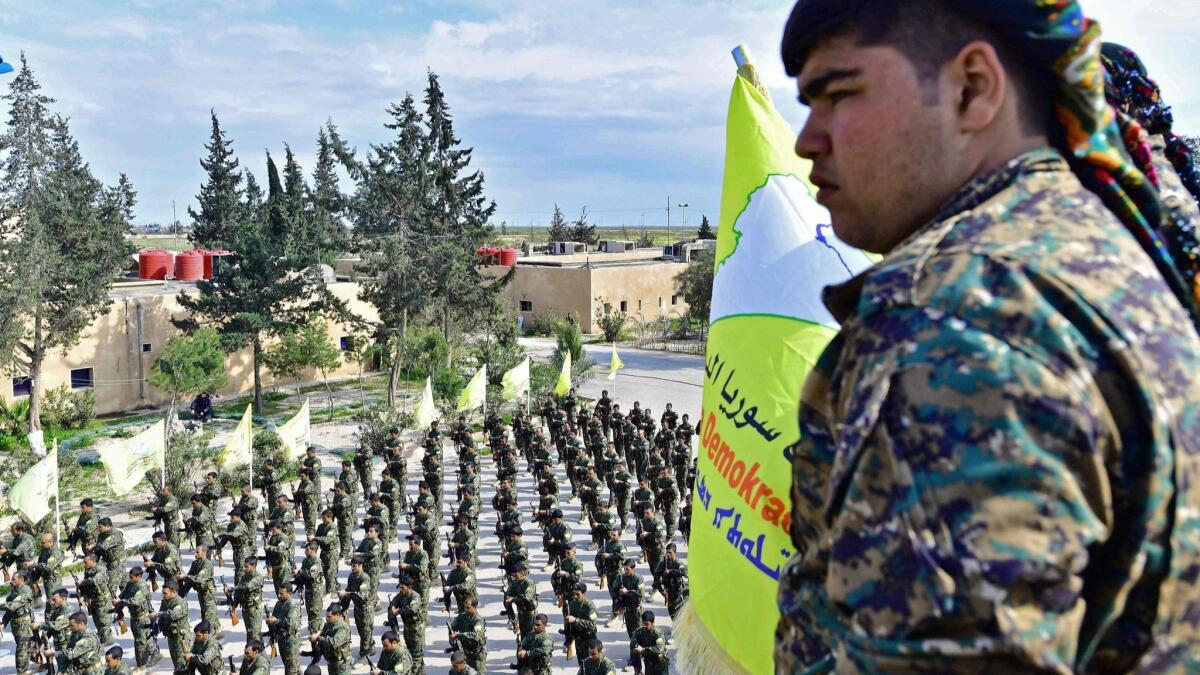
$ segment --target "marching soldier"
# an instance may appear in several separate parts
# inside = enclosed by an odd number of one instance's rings
[[[421,538],[416,535],[408,535],[409,547],[399,565],[399,575],[408,577],[417,593],[424,599],[428,598],[429,579],[427,575],[428,567],[428,557],[421,545]]]
[[[343,459],[340,464],[341,468],[340,472],[337,478],[337,482],[345,484],[349,493],[357,494],[359,490],[358,474],[354,467],[354,463],[352,459]],[[307,473],[302,471],[301,473]]]
[[[302,461],[302,467],[309,472],[310,476],[316,481],[319,481],[322,474],[322,467],[321,462],[317,454],[317,447],[309,445],[306,450],[306,455]]]
[[[15,643],[15,665],[18,673],[30,672],[30,648],[33,636],[32,621],[32,612],[33,596],[31,588],[26,582],[26,572],[17,571],[10,579],[10,592],[0,609],[10,621],[9,627]]]
[[[532,634],[534,621],[538,606],[536,587],[527,577],[527,570],[524,564],[519,563],[510,568],[509,576],[510,580],[508,585],[505,589],[503,602],[506,607],[515,609],[518,621],[518,633],[522,639]]]
[[[300,501],[300,507],[305,527],[306,534],[314,531],[320,509],[320,486],[314,475],[301,470],[299,477],[300,481],[296,491],[296,496]],[[355,485],[352,475],[350,485]],[[292,538],[294,546],[294,534]]]
[[[441,538],[439,532],[439,527],[437,522],[424,504],[418,504],[413,526],[413,532],[420,535],[422,539],[422,545],[429,559],[429,574],[430,578],[436,571],[437,563],[440,559]]]
[[[193,629],[193,641],[188,651],[183,656],[184,661],[188,664],[189,671],[194,668],[195,672],[201,675],[222,675],[224,669],[222,661],[221,647],[217,640],[211,637],[212,627],[207,620],[201,620]]]
[[[242,521],[250,534],[249,546],[253,549],[254,537],[258,527],[259,501],[252,493],[249,481],[243,481],[240,486],[241,494],[236,506]],[[240,569],[240,565],[235,565],[235,569]],[[268,501],[267,504],[274,504],[274,501]]]
[[[641,614],[643,587],[643,581],[640,575],[636,571],[637,559],[629,558],[624,561],[624,571],[617,581],[616,594],[617,599],[614,605],[614,614],[622,612],[628,636],[632,637],[639,624],[639,618]]]
[[[87,629],[87,615],[80,610],[71,615],[69,622],[70,630],[67,644],[64,652],[57,654],[58,670],[61,675],[87,675],[94,672],[101,662],[101,645],[100,640],[95,633]],[[56,653],[52,650],[45,654],[49,656]]]
[[[639,544],[646,558],[651,570],[656,570],[661,562],[666,541],[664,523],[655,513],[653,506],[647,506],[644,510],[644,515],[641,522],[641,532],[639,536]]]
[[[396,482],[390,472],[384,471],[381,477],[377,492],[380,497],[382,505],[387,508],[388,519],[384,524],[386,531],[390,533],[390,537],[394,538],[396,524],[399,518],[399,512],[403,499],[403,487]]]
[[[382,636],[382,643],[383,649],[372,675],[409,675],[412,671],[412,657],[396,632],[388,629]]]
[[[326,508],[322,513],[322,522],[318,526],[313,541],[320,546],[321,568],[325,576],[325,592],[331,592],[337,590],[337,564],[340,557],[344,554],[338,531],[338,527],[334,522],[334,511]]]
[[[524,566],[527,564],[529,556],[528,548],[523,541],[523,530],[518,524],[507,529],[508,540],[505,542],[501,556],[501,567],[504,569],[509,569],[518,564]]]
[[[349,628],[344,619],[342,606],[336,603],[328,606],[326,621],[319,635],[313,634],[308,638],[315,652],[319,653],[327,662],[329,675],[349,675],[353,664],[351,657],[351,636]]]
[[[676,483],[668,467],[663,466],[660,472],[660,477],[657,484],[656,496],[661,508],[665,531],[665,541],[671,541],[673,537],[678,516],[678,506],[679,494]]]
[[[214,572],[208,547],[202,544],[196,547],[194,559],[186,573],[182,573],[177,577],[179,581],[182,595],[186,597],[186,589],[195,589],[200,607],[202,619],[216,628],[214,638],[218,640],[223,638],[217,606]]]
[[[370,594],[377,594],[381,569],[381,565],[386,563],[387,548],[379,538],[381,527],[377,520],[369,519],[366,531],[366,536],[355,551],[355,555],[361,555],[362,557],[364,571],[370,582]]]
[[[262,467],[258,473],[258,478],[260,490],[263,496],[263,500],[268,510],[277,503],[280,493],[279,482],[279,476],[275,466],[275,462],[273,458],[267,458],[264,462]]]
[[[356,522],[355,514],[356,506],[353,498],[346,490],[343,484],[334,485],[335,495],[332,506],[332,510],[337,523],[338,539],[340,546],[339,557],[348,558],[353,549],[353,533]]]
[[[424,652],[425,628],[427,617],[427,606],[425,596],[416,590],[413,579],[404,574],[399,581],[399,590],[389,603],[388,613],[393,627],[397,617],[402,621],[404,642],[412,657],[414,674],[424,672]]]
[[[610,487],[612,501],[615,505],[622,532],[627,528],[627,515],[631,506],[631,493],[634,481],[632,474],[630,473],[624,460],[620,460],[612,476]]]
[[[142,567],[136,566],[129,571],[126,582],[114,604],[121,602],[128,613],[130,625],[133,632],[135,663],[138,668],[144,668],[149,666],[160,658],[158,651],[153,647],[150,623],[152,619],[153,610],[152,606],[151,589],[143,579],[144,571]]]
[[[450,629],[451,646],[457,646],[464,654],[466,660],[472,668],[480,673],[485,673],[488,652],[485,620],[478,614],[478,598],[473,595],[466,599],[460,608],[460,612],[451,625]]]
[[[473,566],[478,564],[475,552],[477,541],[476,536],[469,530],[467,520],[461,516],[456,516],[453,521],[454,531],[451,536],[448,554],[453,558],[464,556],[468,558]]]
[[[585,651],[588,645],[596,638],[597,630],[597,612],[595,606],[586,595],[587,587],[585,583],[579,582],[574,585],[572,597],[566,604],[564,612],[564,631],[575,641],[576,655],[577,661],[582,669],[585,658]]]
[[[199,492],[202,497],[204,505],[215,513],[219,499],[223,496],[223,491],[216,472],[210,471],[205,475],[205,483],[201,488]]]
[[[273,587],[277,597],[282,586],[290,586],[291,582],[294,563],[293,556],[294,546],[289,546],[288,538],[283,534],[283,524],[273,519],[270,523],[270,536],[265,547],[266,563],[269,569]]]
[[[373,616],[376,602],[372,592],[372,583],[370,577],[363,571],[366,553],[355,553],[352,558],[351,570],[345,589],[337,592],[341,606],[348,609],[352,607],[355,624],[359,639],[359,661],[364,660],[374,654],[373,629]]]
[[[96,554],[90,553],[83,559],[84,577],[77,589],[81,605],[85,605],[94,622],[99,637],[105,645],[110,644],[112,640],[111,626],[113,617],[109,610],[112,604],[111,592],[105,568],[99,564]]]
[[[595,563],[598,574],[602,577],[601,584],[606,585],[609,591],[610,597],[615,605],[617,597],[617,579],[620,574],[622,563],[626,557],[625,547],[620,540],[620,533],[616,530],[610,530],[608,539],[601,547],[596,556]]]
[[[164,581],[177,578],[182,569],[182,561],[177,547],[169,541],[164,532],[155,532],[152,537],[153,547],[149,560],[143,559],[143,566],[148,570],[153,570]]]
[[[586,644],[588,657],[583,662],[581,668],[581,675],[614,675],[617,671],[614,664],[611,660],[604,656],[604,644],[599,640],[594,638]]]
[[[153,511],[153,519],[157,522],[171,544],[178,548],[180,540],[180,524],[179,520],[180,506],[178,500],[173,494],[173,488],[169,485],[163,485]]]
[[[669,659],[664,636],[661,630],[655,627],[655,617],[652,611],[647,610],[641,614],[641,623],[631,636],[631,656],[630,660],[633,665],[635,674],[641,675],[644,666],[646,675],[666,675],[669,671]]]
[[[300,611],[299,604],[293,599],[292,588],[289,584],[279,588],[278,598],[267,621],[268,631],[275,644],[284,667],[285,675],[299,675],[299,643]]]
[[[174,579],[170,579],[162,586],[162,600],[158,611],[151,614],[151,621],[157,621],[162,633],[166,636],[171,659],[176,671],[183,670],[187,667],[182,655],[189,652],[191,647],[192,632],[189,625],[187,604],[178,594],[179,589],[178,584]]]
[[[112,646],[104,653],[104,666],[103,675],[130,675],[130,670],[127,665],[122,663],[123,655],[123,649],[119,646]]]
[[[62,587],[61,582],[61,565],[63,557],[63,552],[51,533],[43,533],[40,537],[40,544],[36,559],[28,564],[28,572],[27,577],[34,595],[36,605],[49,593]]]
[[[395,531],[389,527],[394,521],[388,506],[384,504],[382,496],[378,493],[372,493],[369,498],[370,505],[366,512],[366,518],[372,518],[378,521],[384,529],[380,534],[381,541],[386,544],[395,538]]]
[[[215,536],[217,529],[216,519],[212,510],[204,501],[204,495],[200,493],[194,493],[191,498],[192,509],[184,521],[185,527],[191,536],[193,547],[201,546],[212,547],[215,542]]]
[[[284,494],[280,494],[277,498],[275,504],[270,510],[266,518],[263,529],[264,548],[268,545],[270,540],[272,523],[278,522],[280,526],[280,534],[284,537],[282,547],[294,549],[295,525],[295,512],[296,508],[293,504],[291,498]]]
[[[455,566],[450,572],[446,579],[447,589],[451,591],[457,602],[458,612],[463,613],[465,604],[468,600],[477,596],[477,591],[475,573],[470,564],[468,555],[464,553],[455,557]]]
[[[270,662],[263,653],[263,644],[260,639],[255,638],[247,640],[244,650],[243,661],[239,669],[239,675],[270,675]]]
[[[372,453],[366,438],[361,438],[352,462],[355,472],[363,493],[369,493],[371,484]]]
[[[581,580],[583,573],[583,567],[576,557],[576,546],[573,542],[565,546],[565,555],[558,565],[558,569],[554,573],[551,578],[552,589],[558,598],[560,606],[564,603],[567,597]]]
[[[231,545],[233,558],[233,568],[235,577],[242,568],[242,564],[246,557],[254,555],[255,547],[255,536],[252,529],[243,519],[243,509],[238,505],[229,512],[230,520],[224,532],[217,536],[216,550],[219,558],[221,549],[226,544]],[[242,496],[244,502],[246,497]]]
[[[81,511],[77,518],[76,523],[68,539],[67,546],[68,551],[73,550],[77,544],[85,552],[94,546],[97,536],[99,516],[94,511],[94,506],[92,498],[84,498],[80,503]]]
[[[528,669],[532,675],[550,675],[554,649],[553,641],[546,631],[548,617],[544,614],[537,614],[532,621],[531,632],[521,637],[517,654],[517,663],[518,669]]]
[[[24,522],[17,520],[9,527],[12,537],[11,548],[0,546],[0,568],[6,569],[11,565],[18,571],[24,571],[29,567],[28,563],[36,557],[37,553],[35,542],[33,538],[28,532],[28,528]]]
[[[690,440],[685,440],[681,437],[677,437],[672,452],[671,460],[674,471],[677,484],[678,493],[681,495],[688,493],[687,479],[692,459],[692,449],[690,444]]]
[[[470,487],[464,487],[464,496],[460,504],[457,512],[457,516],[466,522],[473,535],[477,537],[479,532],[478,519],[481,508],[480,502],[477,496],[478,492]]]
[[[246,631],[247,639],[255,638],[262,635],[263,609],[262,593],[263,587],[263,579],[256,569],[257,561],[256,557],[250,556],[243,561],[242,572],[237,582],[234,592],[234,602],[242,608]]]
[[[677,545],[673,542],[666,546],[666,555],[654,572],[655,584],[654,590],[660,591],[665,598],[670,616],[674,620],[688,598],[690,594],[688,574],[686,565],[677,559]]]
[[[68,603],[68,593],[66,589],[58,588],[50,594],[47,607],[41,624],[34,623],[32,628],[41,628],[47,631],[52,640],[54,651],[64,651],[70,635],[70,624],[69,620],[71,613]]]
[[[304,601],[308,622],[308,629],[310,633],[319,633],[322,626],[322,619],[320,615],[320,604],[326,593],[326,580],[323,564],[318,552],[319,544],[314,540],[310,540],[305,547],[305,556],[300,568],[295,575],[296,582],[304,586]]]

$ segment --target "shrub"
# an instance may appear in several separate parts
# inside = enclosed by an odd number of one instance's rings
[[[23,437],[29,433],[29,400],[27,398],[8,403],[0,398],[0,432],[15,437]]]
[[[42,399],[41,421],[44,427],[63,429],[82,429],[95,420],[95,392],[92,388],[72,393],[65,384],[46,391]]]
[[[365,439],[369,447],[375,454],[382,454],[384,450],[384,443],[391,428],[403,429],[412,425],[414,415],[390,408],[385,405],[377,405],[362,411],[356,418],[359,426],[355,436],[356,444]]]
[[[557,313],[552,310],[548,310],[534,315],[530,321],[525,324],[524,328],[527,334],[547,337],[553,335],[556,327],[564,322],[563,318]]]
[[[599,306],[596,311],[595,320],[603,335],[604,342],[615,342],[621,338],[622,331],[629,318],[625,312],[616,312],[610,311],[606,312]]]
[[[266,430],[256,432],[254,436],[252,458],[255,479],[254,484],[258,485],[267,459],[274,459],[278,479],[282,481],[291,480],[298,472],[298,464],[287,458],[286,451],[279,436],[273,431]],[[219,479],[226,494],[237,495],[242,481],[247,479],[248,475],[245,466],[236,466],[229,470],[221,470]]]
[[[167,448],[165,473],[166,481],[181,504],[186,504],[195,490],[194,484],[200,481],[209,468],[210,463],[214,455],[208,446],[212,433],[186,432],[172,435]],[[157,497],[161,479],[158,470],[147,472],[145,484],[150,493],[151,503]]]

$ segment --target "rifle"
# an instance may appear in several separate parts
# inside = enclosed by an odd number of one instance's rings
[[[575,641],[573,625],[568,620],[572,616],[570,612],[569,602],[564,602],[563,606],[564,626],[563,632],[566,658],[569,662],[574,656]]]
[[[152,587],[152,591],[156,592],[159,590],[158,575],[157,568],[147,556],[143,554],[142,556],[145,567],[147,571],[147,575]]]
[[[278,651],[275,634],[275,628],[269,626],[267,632],[263,633],[262,638],[265,638],[271,649],[271,658],[274,659],[278,657]]]
[[[519,635],[518,621],[513,603],[504,603],[504,611],[501,616],[507,617],[509,627],[514,633]],[[515,599],[515,596],[509,596],[506,589],[504,596],[506,600],[511,597]]]
[[[52,658],[47,658],[46,652],[50,646],[50,640],[47,633],[46,628],[43,626],[33,630],[32,640],[33,648],[34,660],[42,665],[48,675],[55,675],[57,668],[56,660]],[[32,610],[30,610],[30,617],[32,621]]]
[[[441,580],[442,594],[442,603],[446,614],[448,615],[450,611],[452,591],[447,587],[445,574],[438,572]]]
[[[229,670],[230,674],[233,675],[237,674],[237,669],[235,667],[233,657],[231,654],[228,658]]]
[[[223,582],[223,591],[226,597],[226,603],[228,607],[228,611],[231,618],[232,625],[237,626],[239,621],[237,613],[236,593],[236,589],[231,589],[228,584]]]
[[[115,615],[115,619],[118,624],[120,630],[120,634],[124,635],[128,630],[128,628],[125,617],[126,602],[122,600],[118,600],[114,606],[107,611]]]
[[[449,621],[445,622],[448,633],[448,643],[449,647],[445,650],[445,653],[452,653],[459,650],[459,643],[455,633]]]
[[[445,534],[447,545],[447,556],[452,562],[455,560],[454,553],[455,544],[452,541],[450,532],[448,530]]]

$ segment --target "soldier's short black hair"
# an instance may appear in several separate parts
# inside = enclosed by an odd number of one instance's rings
[[[645,610],[641,615],[641,621],[645,622],[648,621],[652,623],[655,621],[655,616],[652,610]]]
[[[69,592],[64,588],[61,588],[53,591],[52,595],[60,597],[66,600],[69,596]]]
[[[534,616],[534,621],[536,622],[549,623],[548,616],[543,613],[539,613]]]
[[[80,507],[93,507],[93,500],[90,498],[85,498],[80,501]]]
[[[192,494],[190,501],[197,502],[202,502],[204,498],[202,494],[198,492]]]
[[[406,575],[402,575],[398,580],[398,585],[412,587],[413,585],[413,579]]]
[[[178,581],[171,579],[164,582],[163,586],[163,590],[168,589],[178,592],[179,588]]]
[[[263,648],[263,644],[260,639],[253,638],[246,641],[246,648],[256,652],[261,652]]]
[[[23,522],[18,520],[13,523],[11,527],[14,531],[23,532],[26,530],[26,526]]]
[[[211,626],[206,620],[202,620],[193,628],[193,632],[203,632],[207,633],[211,632]]]
[[[73,623],[82,623],[86,624],[88,620],[88,615],[82,611],[76,611],[69,616],[69,621]]]
[[[451,663],[454,664],[466,663],[467,658],[464,652],[460,650],[452,652],[451,659]]]
[[[797,0],[785,27],[781,48],[783,64],[788,75],[795,78],[800,74],[812,51],[824,41],[838,37],[854,37],[861,46],[892,46],[902,52],[913,64],[922,80],[931,81],[938,75],[942,66],[970,42],[981,40],[992,44],[1021,95],[1025,122],[1048,124],[1054,83],[1048,65],[1021,53],[997,31],[969,16],[946,0]]]
[[[133,566],[129,571],[129,576],[139,577],[143,575],[145,570],[140,566]]]
[[[388,630],[382,635],[381,639],[386,642],[394,643],[398,642],[399,638],[396,632],[392,630]]]
[[[332,603],[327,609],[327,613],[334,614],[343,614],[343,607],[338,603]]]
[[[593,651],[598,651],[602,652],[604,649],[604,645],[599,639],[592,638],[587,645],[588,650]]]
[[[106,650],[105,655],[112,658],[119,660],[123,658],[124,651],[119,645],[115,645]]]

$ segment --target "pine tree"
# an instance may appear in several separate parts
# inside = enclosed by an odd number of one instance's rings
[[[29,429],[41,431],[41,376],[44,360],[51,351],[73,347],[85,329],[107,310],[114,269],[121,269],[133,250],[126,238],[136,193],[126,177],[113,188],[105,188],[92,174],[64,118],[51,115],[53,99],[43,94],[23,54],[20,69],[4,98],[10,103],[8,127],[0,139],[0,152],[5,156],[0,171],[0,270],[7,282],[0,285],[0,360],[11,370],[30,377]]]
[[[562,242],[571,241],[571,227],[567,222],[563,213],[559,206],[555,204],[554,209],[548,229],[549,242]]]
[[[311,260],[290,255],[288,244],[294,234],[295,224],[287,215],[287,194],[269,153],[267,159],[268,190],[265,202],[253,177],[246,171],[246,197],[234,212],[239,217],[226,223],[226,241],[236,255],[218,279],[197,282],[198,294],[180,294],[179,303],[188,313],[172,322],[190,335],[203,327],[213,327],[220,336],[223,348],[229,351],[251,347],[254,381],[254,411],[262,413],[261,368],[263,364],[264,345],[269,338],[282,336],[304,324],[313,314],[345,321],[350,320],[344,304],[326,288],[319,270],[311,266]]]
[[[712,229],[709,220],[706,215],[702,215],[702,219],[697,234],[697,239],[716,239],[716,234]]]
[[[583,243],[587,245],[597,245],[600,239],[596,233],[596,225],[587,223],[587,208],[585,205],[581,210],[579,217],[571,224],[569,235],[571,241]]]
[[[231,148],[232,141],[226,139],[214,110],[210,111],[211,119],[211,134],[209,143],[205,145],[208,155],[199,161],[208,176],[196,197],[200,209],[198,213],[189,206],[188,212],[193,221],[189,240],[199,248],[230,248],[228,230],[232,221],[236,220],[243,206],[241,202],[242,192],[241,186],[242,176],[238,169],[239,164]]]
[[[413,224],[423,219],[429,200],[425,140],[421,115],[411,94],[398,103],[390,105],[387,112],[391,120],[383,125],[395,134],[392,140],[382,145],[372,145],[362,161],[343,143],[332,123],[327,123],[326,130],[330,148],[357,184],[356,191],[347,204],[354,228],[354,247],[363,254],[362,270],[368,278],[360,286],[360,298],[374,306],[378,312],[377,339],[385,348],[385,361],[389,368],[388,403],[394,407],[401,369],[407,360],[402,352],[410,321],[429,304],[429,292],[421,280],[418,257],[429,254],[414,230]]]
[[[310,206],[313,228],[329,245],[331,256],[343,251],[347,245],[348,235],[342,216],[345,209],[346,200],[339,187],[339,180],[336,170],[336,155],[325,128],[321,128],[318,133],[316,163],[312,179],[312,188],[310,196]]]

